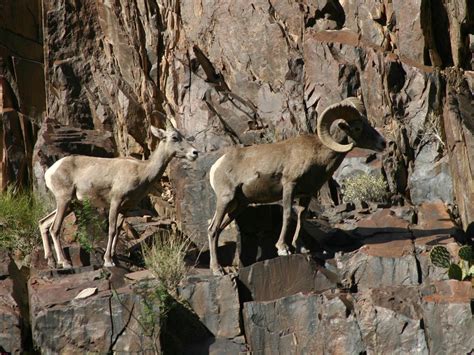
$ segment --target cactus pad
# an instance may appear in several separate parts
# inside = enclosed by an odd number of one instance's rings
[[[438,267],[447,268],[449,268],[451,263],[450,258],[451,260],[450,254],[446,247],[442,246],[437,246],[433,247],[430,253],[430,257],[432,264]]]
[[[460,248],[458,254],[460,258],[464,260],[470,262],[468,261],[473,262],[474,260],[474,252],[472,246],[464,246]]]
[[[451,264],[449,267],[448,272],[448,277],[451,279],[455,279],[461,281],[462,281],[463,277],[463,273],[461,268],[459,265],[455,264]]]

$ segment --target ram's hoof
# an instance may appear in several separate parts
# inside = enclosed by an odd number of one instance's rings
[[[279,256],[286,256],[291,255],[291,253],[288,248],[284,248],[286,249],[278,249],[277,253],[278,253]]]
[[[310,253],[310,250],[303,246],[302,246],[298,248],[298,252],[302,254],[306,254]]]

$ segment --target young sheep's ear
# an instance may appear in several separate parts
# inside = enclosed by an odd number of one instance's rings
[[[151,131],[153,135],[161,140],[165,138],[166,136],[166,131],[162,129],[160,129],[154,126],[151,126]]]

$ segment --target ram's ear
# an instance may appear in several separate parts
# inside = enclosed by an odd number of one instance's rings
[[[158,128],[154,126],[151,126],[151,131],[154,136],[161,140],[165,139],[166,137],[166,131],[162,129]]]
[[[348,122],[342,119],[339,119],[337,123],[338,127],[345,132],[348,133],[350,132],[351,128]]]

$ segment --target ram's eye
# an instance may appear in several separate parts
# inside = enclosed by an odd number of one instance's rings
[[[172,136],[171,139],[173,142],[178,142],[179,140],[180,139],[176,136]]]

